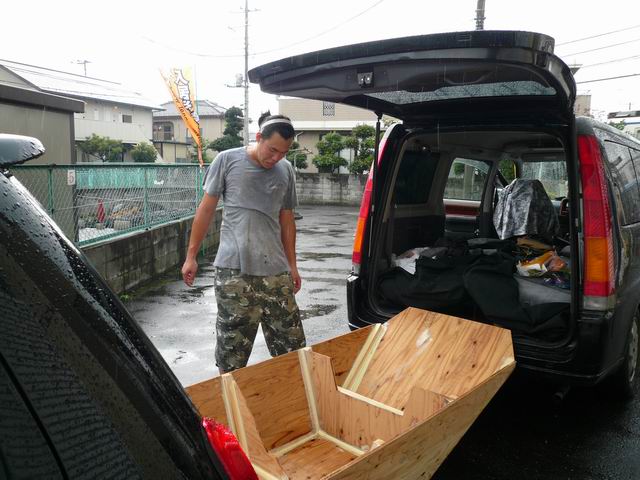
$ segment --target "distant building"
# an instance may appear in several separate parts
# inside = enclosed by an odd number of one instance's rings
[[[84,112],[85,105],[82,101],[62,96],[44,92],[0,64],[0,133],[5,133],[30,136],[38,138],[45,145],[46,153],[42,156],[29,162],[30,165],[55,163],[60,164],[71,164],[76,163],[74,114],[78,115]]]
[[[153,139],[154,145],[166,162],[175,163],[189,162],[193,148],[193,140],[173,102],[166,102],[161,105],[162,111],[153,112]],[[225,114],[227,109],[209,100],[196,100],[196,108],[200,121],[201,137],[208,142],[223,136],[225,125]]]
[[[624,122],[624,131],[629,134],[639,139],[640,139],[640,110],[632,110],[628,111],[624,111],[612,112],[608,114],[608,118],[610,123],[615,123]]]
[[[162,108],[136,92],[126,89],[119,83],[11,61],[0,60],[0,67],[11,74],[20,86],[55,95],[67,97],[83,101],[85,105],[84,111],[74,113],[74,139],[78,144],[93,134],[110,138],[130,145],[135,145],[141,142],[150,143],[152,138],[152,111]],[[77,149],[78,161],[97,161],[90,158]],[[133,161],[129,152],[123,155],[122,161]]]
[[[308,167],[304,172],[317,172],[317,168],[311,163],[312,157],[318,154],[316,144],[326,133],[336,132],[348,137],[355,126],[365,124],[375,126],[377,118],[373,112],[359,108],[331,102],[285,97],[278,98],[279,106],[279,113],[287,116],[291,119],[296,132],[296,141],[300,144],[300,148],[308,150]],[[341,155],[348,161],[351,152],[347,149]],[[341,172],[347,173],[347,169],[341,168]]]
[[[578,116],[585,116],[592,117],[591,110],[591,94],[578,94],[575,101],[574,106],[574,114]]]

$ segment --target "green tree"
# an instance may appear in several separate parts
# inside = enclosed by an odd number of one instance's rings
[[[618,122],[609,122],[608,124],[611,126],[620,130],[624,130],[625,128],[625,124],[622,120]]]
[[[131,151],[132,156],[134,161],[137,162],[150,163],[155,162],[157,156],[157,152],[155,148],[150,144],[145,142],[141,142],[134,147]]]
[[[373,161],[375,145],[375,128],[368,125],[357,125],[353,130],[351,135],[345,143],[345,147],[353,149],[353,160],[349,166],[350,173],[361,174],[365,171],[369,170]]]
[[[209,143],[206,147],[207,148],[220,152],[232,148],[243,146],[243,140],[240,134],[243,128],[244,117],[241,109],[235,106],[228,109],[225,113],[225,128],[223,134],[223,136]]]
[[[291,146],[287,155],[287,159],[291,162],[294,167],[298,169],[306,169],[308,165],[307,160],[307,155],[304,149],[301,149],[299,144],[297,141],[293,141]]]
[[[344,144],[343,137],[335,131],[327,134],[316,144],[319,154],[312,159],[312,163],[317,167],[320,172],[328,172],[333,173],[341,166],[346,166],[348,162],[339,155],[340,151],[344,148]]]
[[[103,162],[118,162],[122,161],[122,156],[126,149],[122,142],[119,140],[114,140],[108,137],[104,137],[94,134],[87,138],[78,145],[81,150],[89,155],[99,158]]]

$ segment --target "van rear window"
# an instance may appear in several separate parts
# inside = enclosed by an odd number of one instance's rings
[[[394,193],[396,205],[408,205],[425,204],[428,199],[435,171],[439,158],[439,154],[427,150],[423,151],[406,151],[402,158],[397,176]]]
[[[401,105],[434,101],[467,98],[496,97],[527,96],[552,96],[556,94],[556,90],[551,87],[545,86],[533,81],[517,81],[513,82],[503,82],[469,85],[459,85],[442,87],[433,91],[421,92],[413,92],[404,90],[372,93],[367,95],[390,103]]]

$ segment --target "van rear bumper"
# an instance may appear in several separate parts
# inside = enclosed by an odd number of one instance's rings
[[[584,312],[578,320],[576,326],[576,333],[573,341],[562,345],[536,344],[529,338],[514,336],[514,350],[518,367],[555,383],[582,386],[595,385],[621,365],[622,357],[612,350],[610,339],[612,335],[611,329],[614,318],[609,312]],[[359,276],[352,274],[347,279],[347,303],[349,328],[353,330],[384,322],[389,318],[369,311]]]

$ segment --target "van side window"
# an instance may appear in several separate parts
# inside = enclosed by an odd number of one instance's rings
[[[462,158],[456,158],[452,163],[447,182],[445,187],[444,198],[448,199],[480,201],[482,196],[487,179],[490,166],[486,163],[481,161]]]
[[[627,146],[607,140],[604,142],[608,165],[613,178],[614,186],[621,200],[624,220],[623,225],[640,222],[640,190],[639,190],[636,170],[632,161],[630,149]]]
[[[547,161],[539,162],[523,162],[521,177],[527,179],[538,179],[543,185],[550,199],[555,200],[568,196],[568,179],[565,161]]]
[[[427,203],[436,168],[439,160],[439,154],[424,150],[426,151],[406,151],[403,156],[397,176],[394,193],[396,205],[414,205]]]

